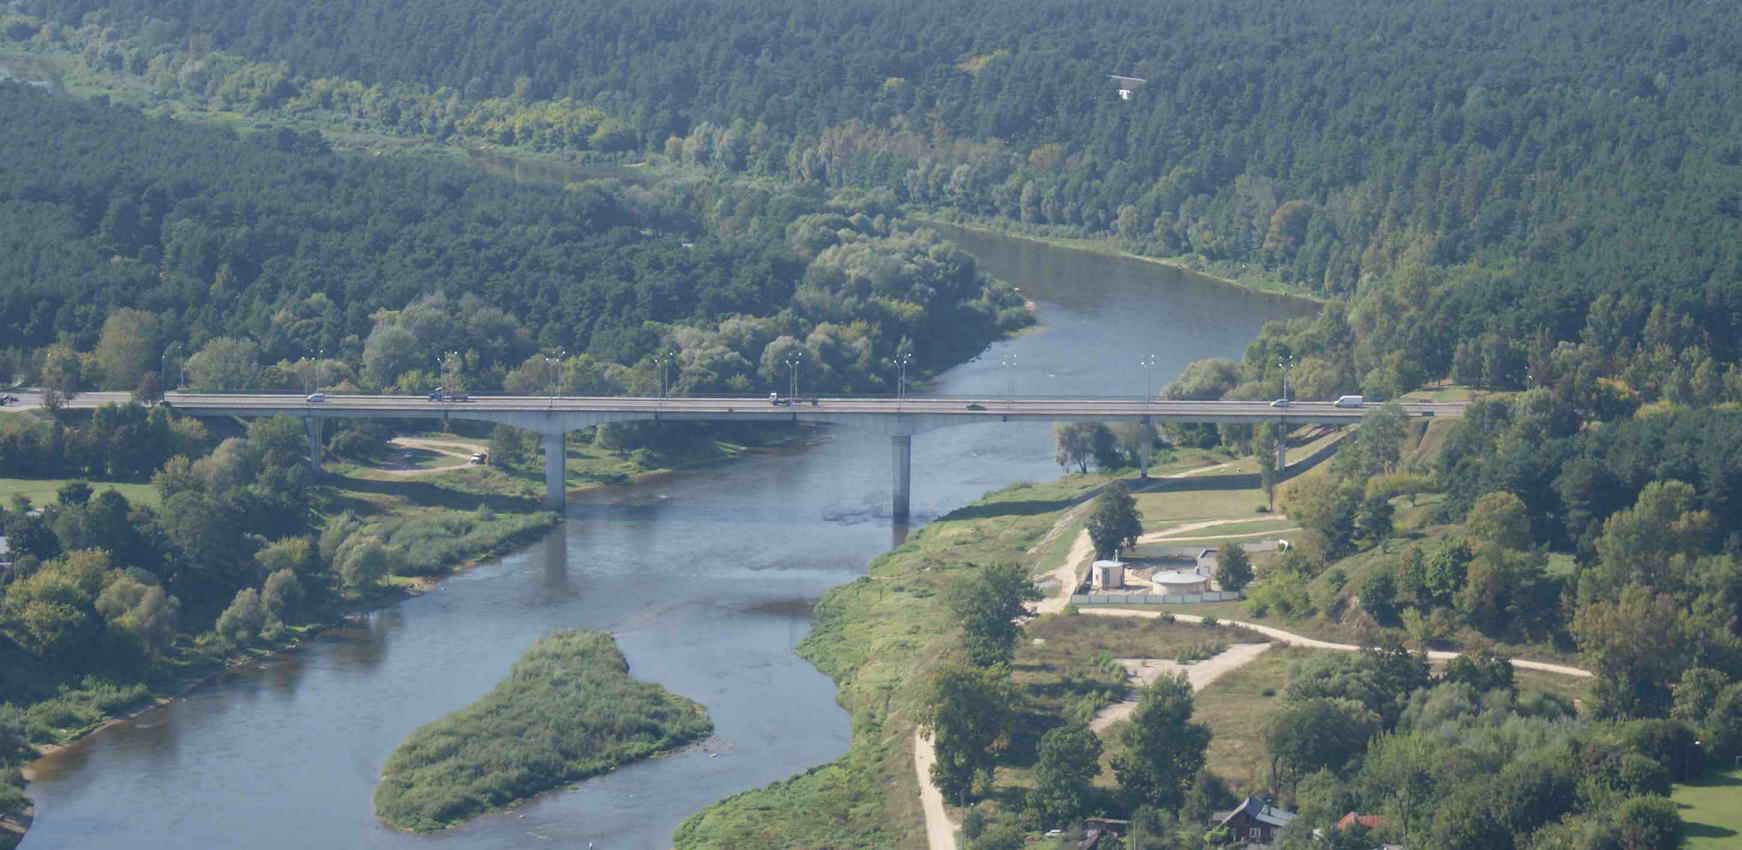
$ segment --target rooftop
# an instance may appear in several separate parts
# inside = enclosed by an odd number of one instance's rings
[[[1297,817],[1295,813],[1275,807],[1259,797],[1247,797],[1240,805],[1225,815],[1217,819],[1219,824],[1224,824],[1237,815],[1244,812],[1258,822],[1280,828],[1286,825]]]

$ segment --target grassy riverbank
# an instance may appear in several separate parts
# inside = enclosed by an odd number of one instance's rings
[[[926,526],[899,548],[873,561],[868,575],[830,591],[817,606],[817,625],[800,645],[799,653],[837,681],[838,699],[852,717],[853,739],[846,756],[779,783],[733,796],[687,819],[673,838],[680,849],[770,847],[893,848],[920,850],[927,842],[911,748],[925,678],[951,649],[957,631],[941,594],[952,581],[998,563],[1017,562],[1032,571],[1061,557],[1069,537],[1048,535],[1064,514],[1107,479],[1099,477],[1072,477],[1051,484],[1020,484],[997,491]]]
[[[416,831],[434,831],[578,780],[608,772],[627,763],[667,753],[713,732],[702,705],[630,677],[628,664],[608,634],[579,630],[554,633],[538,641],[512,668],[509,678],[471,706],[418,729],[389,757],[374,797],[376,815],[391,826]]]

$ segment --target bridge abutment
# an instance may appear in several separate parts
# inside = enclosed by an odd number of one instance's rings
[[[896,435],[891,437],[892,442],[893,478],[893,493],[892,516],[897,523],[904,523],[908,520],[910,512],[911,478],[911,457],[912,435]]]
[[[560,511],[566,506],[566,433],[559,431],[555,433],[542,433],[547,493],[546,503],[551,509]]]

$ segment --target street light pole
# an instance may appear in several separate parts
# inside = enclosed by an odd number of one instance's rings
[[[1158,365],[1158,355],[1151,353],[1140,359],[1140,364],[1145,370],[1145,392],[1144,403],[1148,404],[1154,400],[1155,396],[1153,377],[1153,368]]]
[[[898,400],[905,399],[905,373],[913,358],[912,352],[905,352],[898,355],[895,359],[896,364],[898,367]]]
[[[1015,377],[1014,369],[1017,359],[1015,354],[1007,352],[1001,356],[1000,361],[1001,366],[1007,368],[1008,386],[1008,398],[1013,400],[1015,393],[1014,389]]]
[[[1293,366],[1294,358],[1292,354],[1288,354],[1279,358],[1278,365],[1282,372],[1282,397],[1285,401],[1289,399],[1288,386],[1287,380],[1288,370]]]
[[[324,348],[320,348],[310,367],[307,392],[312,393],[319,390],[321,365],[324,360]]]
[[[790,397],[796,400],[798,393],[798,369],[803,360],[804,354],[802,350],[795,350],[784,359],[789,368],[791,377],[791,386]]]

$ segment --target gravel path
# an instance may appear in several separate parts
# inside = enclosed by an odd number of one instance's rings
[[[956,825],[949,819],[941,793],[931,780],[931,768],[936,758],[934,746],[931,739],[916,728],[914,739],[914,760],[926,824],[929,850],[957,850],[955,841]]]
[[[1133,698],[1117,703],[1098,712],[1089,725],[1090,729],[1098,734],[1130,715],[1138,705],[1135,691],[1151,684],[1163,674],[1184,672],[1193,690],[1201,690],[1227,673],[1253,660],[1270,647],[1270,643],[1243,643],[1234,645],[1214,657],[1190,664],[1181,664],[1175,661],[1163,659],[1116,659],[1125,668],[1132,680]]]
[[[1287,645],[1338,651],[1358,651],[1360,647],[1350,644],[1324,641],[1307,637],[1280,629],[1248,622],[1229,620],[1218,620],[1224,624],[1248,629],[1265,635]],[[1584,669],[1566,665],[1518,659],[1513,659],[1511,664],[1521,669],[1530,669],[1577,677],[1591,677],[1591,673]],[[1102,616],[1158,618],[1163,612],[1113,608],[1084,608],[1081,613]],[[1458,657],[1460,653],[1445,651],[1429,651],[1428,656],[1429,660],[1443,661]],[[1203,618],[1196,615],[1174,613],[1174,617],[1179,621],[1191,623],[1201,622]]]

